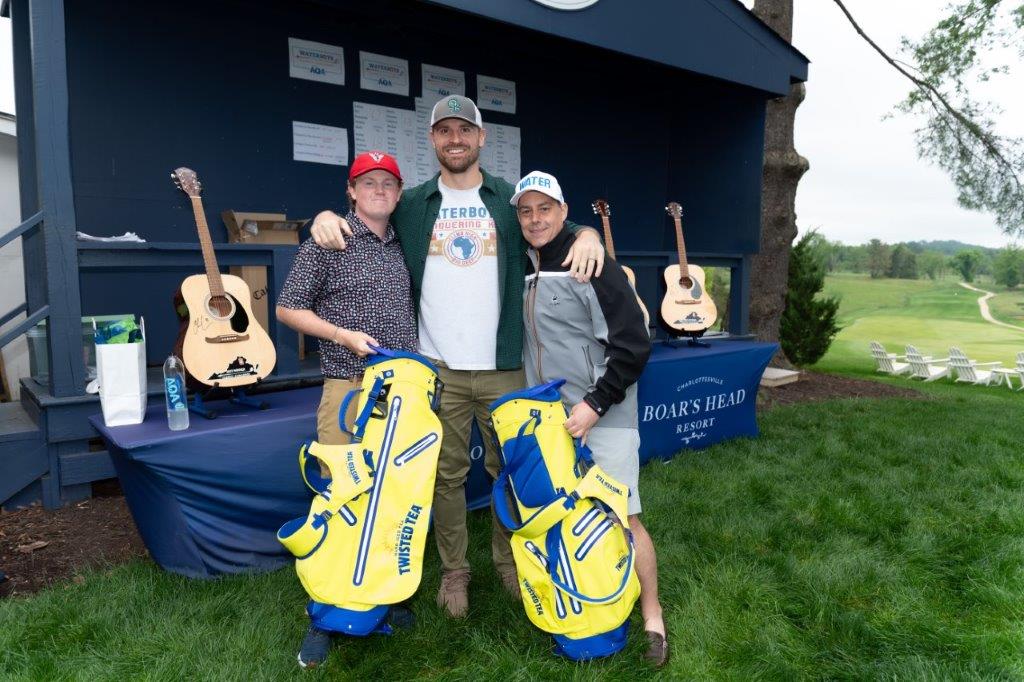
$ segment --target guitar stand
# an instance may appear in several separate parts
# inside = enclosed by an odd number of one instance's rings
[[[702,330],[697,332],[684,332],[678,336],[665,342],[671,347],[676,348],[681,346],[685,337],[687,347],[699,347],[710,348],[711,344],[705,341],[698,340],[705,334],[706,330]]]
[[[228,398],[229,402],[236,404],[261,410],[269,409],[270,405],[267,401],[252,397],[247,394],[245,388],[240,387],[232,389]],[[189,404],[189,411],[197,414],[207,419],[214,419],[218,416],[217,412],[206,407],[204,400],[213,390],[218,390],[216,386],[204,392],[195,392],[192,400]]]

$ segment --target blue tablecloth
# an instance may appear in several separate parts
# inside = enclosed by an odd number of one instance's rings
[[[638,384],[639,420],[641,440],[641,463],[656,458],[663,459],[671,457],[682,449],[705,447],[729,438],[740,436],[756,436],[758,432],[755,409],[758,386],[765,368],[777,349],[777,344],[721,339],[708,341],[708,347],[692,347],[683,342],[678,344],[655,343],[650,360]]]
[[[315,415],[320,396],[319,387],[263,395],[272,408],[265,411],[218,402],[209,405],[220,414],[214,421],[191,415],[190,429],[173,433],[168,429],[163,401],[153,401],[142,424],[107,428],[98,414],[90,419],[105,440],[141,536],[155,561],[167,570],[194,577],[211,577],[226,573],[271,570],[291,563],[291,557],[276,540],[276,531],[285,521],[307,514],[311,495],[298,471],[298,446],[316,435]],[[754,409],[758,381],[776,345],[737,341],[713,341],[711,348],[669,347],[656,343],[649,365],[639,383],[641,460],[670,457],[683,448],[703,447],[729,437],[757,434]],[[470,449],[472,466],[467,486],[468,506],[472,509],[488,505],[490,481],[483,467],[483,445],[474,425]]]

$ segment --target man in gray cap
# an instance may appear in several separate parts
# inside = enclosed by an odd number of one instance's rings
[[[454,94],[438,101],[431,112],[429,136],[440,164],[439,176],[405,191],[391,218],[410,272],[419,323],[419,352],[437,363],[445,387],[439,412],[444,432],[437,474],[433,512],[435,538],[442,562],[443,574],[437,602],[451,617],[464,617],[468,612],[469,567],[465,485],[470,468],[469,441],[472,422],[476,420],[484,438],[486,470],[495,477],[500,467],[490,423],[489,403],[501,396],[526,385],[522,367],[522,296],[527,263],[527,249],[511,199],[515,187],[479,168],[479,154],[487,138],[480,111],[471,99]],[[596,230],[567,223],[579,236],[565,260],[571,274],[584,281],[601,272],[605,253]],[[507,534],[492,516],[492,557],[504,588],[519,599],[519,586]],[[321,247],[343,249],[350,228],[336,213],[327,210],[315,216],[311,236]]]

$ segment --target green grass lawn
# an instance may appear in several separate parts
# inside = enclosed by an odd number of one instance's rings
[[[652,673],[640,663],[643,647],[638,616],[627,651],[605,661],[577,665],[551,656],[549,638],[529,625],[521,605],[505,596],[488,565],[488,514],[471,515],[471,560],[477,569],[471,588],[471,614],[465,622],[448,622],[432,602],[438,579],[438,557],[429,550],[423,585],[413,604],[419,622],[415,629],[390,637],[338,641],[325,669],[300,673],[294,659],[305,625],[303,592],[292,570],[202,582],[170,575],[143,561],[88,575],[85,580],[0,603],[0,679],[439,679],[448,680],[615,679],[919,679],[1024,679],[1024,420],[1020,419],[1022,395],[1000,388],[916,383],[924,399],[846,400],[774,408],[761,416],[761,437],[736,440],[645,467],[641,476],[646,523],[658,547],[662,596],[673,656],[664,672]],[[1024,344],[1024,335],[980,322],[974,295],[951,282],[876,282],[852,276],[830,277],[829,290],[843,294],[844,332],[818,368],[873,375],[866,342],[874,338],[894,348],[909,341],[936,355],[955,343],[974,356],[1008,361]],[[890,384],[911,385],[907,379],[885,378]]]
[[[645,519],[658,547],[662,594],[673,650],[669,668],[659,676],[641,666],[642,641],[635,629],[627,652],[610,659],[580,666],[551,656],[548,638],[528,624],[521,605],[504,596],[488,567],[487,514],[472,515],[472,561],[480,568],[471,587],[472,608],[469,620],[450,623],[433,604],[438,559],[430,551],[424,584],[414,603],[419,627],[392,637],[339,641],[325,669],[302,675],[293,659],[304,628],[303,593],[292,571],[203,582],[166,574],[148,563],[137,562],[29,597],[0,603],[0,679],[282,679],[286,678],[391,679],[744,679],[1008,679],[1024,677],[1024,454],[1024,420],[1019,420],[1019,395],[1002,390],[962,386],[927,386],[928,400],[841,401],[777,408],[763,415],[761,438],[738,440],[644,468]]]
[[[999,361],[1013,367],[1016,352],[1024,350],[1024,333],[990,324],[980,317],[977,300],[981,295],[963,288],[952,278],[937,281],[925,280],[873,280],[863,274],[837,273],[826,278],[826,293],[841,297],[840,323],[844,326],[829,351],[815,368],[823,371],[860,372],[872,371],[873,364],[868,351],[868,343],[873,340],[881,342],[891,352],[902,354],[905,344],[913,344],[925,354],[935,357],[948,357],[949,346],[959,346],[970,358],[982,361]],[[1004,311],[1005,305],[1020,310],[1016,304],[1024,301],[1024,293],[998,293],[990,302],[995,317],[1014,324]],[[978,288],[999,292],[981,283]]]

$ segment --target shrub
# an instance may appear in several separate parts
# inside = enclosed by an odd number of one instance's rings
[[[824,287],[825,268],[811,251],[813,231],[806,234],[791,248],[786,303],[780,326],[780,342],[783,350],[791,362],[799,366],[812,364],[824,356],[840,328],[836,321],[839,302],[838,298],[818,296]]]

